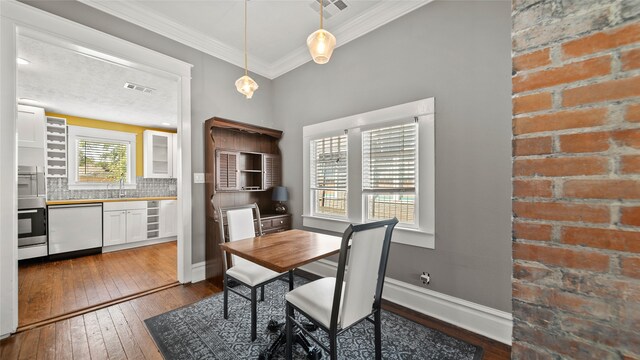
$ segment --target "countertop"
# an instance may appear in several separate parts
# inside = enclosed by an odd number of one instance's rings
[[[58,200],[51,200],[47,201],[47,205],[63,205],[82,204],[95,203],[114,202],[137,201],[167,200],[175,200],[178,198],[174,196],[172,197],[153,197],[131,198],[120,198],[98,199],[80,199]]]

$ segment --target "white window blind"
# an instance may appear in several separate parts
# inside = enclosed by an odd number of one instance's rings
[[[416,181],[416,157],[417,123],[407,124],[376,129],[363,132],[363,180],[362,184],[364,192],[414,192]]]
[[[81,183],[107,183],[116,182],[121,179],[128,180],[128,161],[129,145],[124,143],[93,139],[79,139],[77,142],[77,152],[78,156],[77,163],[77,181]]]
[[[323,138],[311,141],[310,147],[311,159],[311,180],[312,200],[314,203],[314,213],[332,216],[345,217],[347,214],[347,182],[348,178],[347,155],[347,135]]]

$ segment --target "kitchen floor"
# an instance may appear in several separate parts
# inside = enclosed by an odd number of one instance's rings
[[[19,327],[25,326],[121,298],[164,286],[177,281],[177,245],[174,241],[166,243],[119,251],[64,260],[45,262],[30,262],[19,265],[19,291],[18,295],[19,307]]]

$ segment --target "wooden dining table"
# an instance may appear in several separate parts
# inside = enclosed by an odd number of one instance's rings
[[[291,271],[304,265],[329,256],[339,253],[342,239],[339,237],[296,229],[224,243],[220,245],[223,250],[229,253],[243,258],[279,273]],[[277,339],[259,355],[259,360],[268,360],[274,356],[278,348],[286,343],[286,335],[281,325],[271,319],[268,328],[276,331],[279,327],[281,332]],[[297,332],[294,337],[296,343],[302,346],[310,359],[319,359],[321,355],[319,349],[311,345],[301,332]]]

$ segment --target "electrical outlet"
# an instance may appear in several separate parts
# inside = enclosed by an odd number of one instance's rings
[[[194,173],[193,176],[194,183],[198,184],[203,183],[205,183],[205,174],[203,173]]]
[[[423,285],[429,285],[430,283],[430,274],[426,272],[423,272],[420,276],[421,282],[422,280]]]

